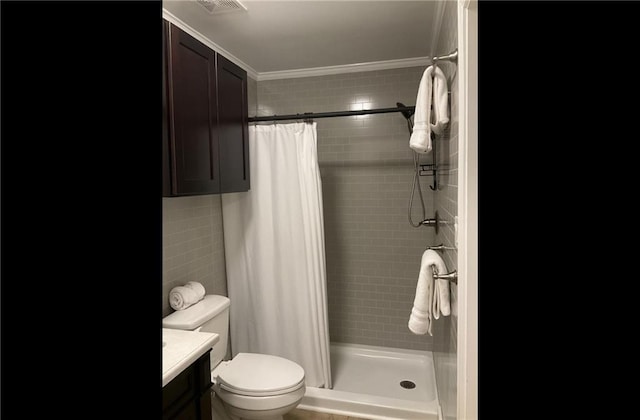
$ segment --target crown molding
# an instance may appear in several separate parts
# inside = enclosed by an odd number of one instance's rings
[[[413,58],[371,62],[312,68],[278,71],[258,73],[257,81],[297,78],[329,75],[390,69],[423,66],[428,66],[431,62],[430,57],[417,57]]]
[[[213,42],[168,11],[163,8],[162,13],[163,18],[172,23],[213,50],[223,55],[223,56],[242,68],[247,72],[248,76],[258,81],[259,74],[251,67],[217,44]]]
[[[162,13],[163,18],[180,28],[213,50],[221,54],[234,63],[247,71],[248,76],[257,81],[309,77],[361,72],[390,69],[412,67],[426,66],[431,64],[431,57],[417,57],[404,59],[359,63],[342,65],[289,70],[266,72],[258,72],[226,50],[197,31],[168,11],[163,8]]]

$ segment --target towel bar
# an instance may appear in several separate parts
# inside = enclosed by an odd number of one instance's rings
[[[445,246],[442,244],[438,244],[440,245],[432,246],[428,246],[427,249],[436,250],[455,250],[458,248]]]
[[[438,274],[436,268],[434,267],[436,266],[432,267],[433,271],[433,275],[434,279],[442,279],[447,280],[457,285],[457,270],[454,270],[453,272],[445,274]]]

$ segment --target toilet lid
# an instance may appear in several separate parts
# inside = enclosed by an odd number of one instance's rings
[[[249,353],[240,353],[218,371],[217,382],[220,387],[230,392],[242,395],[257,396],[279,395],[294,391],[304,384],[304,369],[296,363],[284,358],[270,355]]]

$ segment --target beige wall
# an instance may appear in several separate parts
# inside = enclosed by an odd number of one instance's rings
[[[409,331],[407,324],[414,298],[421,257],[426,246],[434,243],[434,229],[429,227],[414,228],[409,224],[407,213],[413,177],[413,155],[408,146],[409,134],[406,121],[400,113],[318,119],[318,149],[323,191],[330,333],[331,341],[423,350],[432,349],[432,337],[416,336]],[[397,102],[414,106],[419,82],[425,67],[410,68],[258,82],[258,115],[288,114],[350,110],[354,109],[395,107]],[[434,194],[429,188],[431,177],[420,177],[427,208],[427,217],[433,217]],[[413,208],[420,209],[417,191]],[[414,221],[421,217],[420,211],[414,211]]]

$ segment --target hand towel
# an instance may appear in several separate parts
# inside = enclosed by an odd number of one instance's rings
[[[419,153],[426,153],[430,152],[432,148],[431,139],[431,131],[435,134],[442,134],[446,125],[449,121],[448,108],[448,92],[446,78],[443,72],[437,67],[429,66],[424,72],[419,85],[414,116],[414,120],[413,131],[410,138],[410,148]],[[435,124],[431,124],[432,118],[435,120]],[[433,117],[432,115],[432,102],[433,104]]]
[[[435,73],[433,75],[433,115],[432,120],[436,123],[430,125],[432,131],[437,135],[441,135],[449,121],[448,87],[446,77],[440,68],[436,67]]]
[[[409,318],[408,327],[414,334],[421,335],[428,333],[432,335],[431,327],[432,315],[433,283],[432,260],[431,253],[436,251],[428,250],[423,253],[420,267],[413,307]]]
[[[181,286],[177,286],[170,290],[169,296],[170,306],[175,310],[183,310],[196,303],[200,300],[198,294],[191,287]]]
[[[432,336],[432,318],[439,319],[441,313],[446,316],[450,314],[449,285],[448,280],[440,279],[434,280],[433,272],[435,267],[438,273],[446,273],[447,271],[445,263],[436,251],[428,249],[423,253],[413,306],[408,324],[409,329],[415,334],[421,335],[428,333]]]
[[[201,283],[193,281],[188,281],[184,286],[184,287],[188,287],[192,289],[196,294],[198,298],[198,301],[204,299],[206,292],[204,287]]]
[[[435,319],[439,319],[440,315],[449,316],[451,311],[450,306],[450,296],[449,281],[445,279],[435,279],[434,292],[432,303],[432,314]],[[435,268],[436,272],[440,274],[445,274],[448,272],[445,263],[437,252],[433,251],[433,253],[429,259],[432,270]]]

